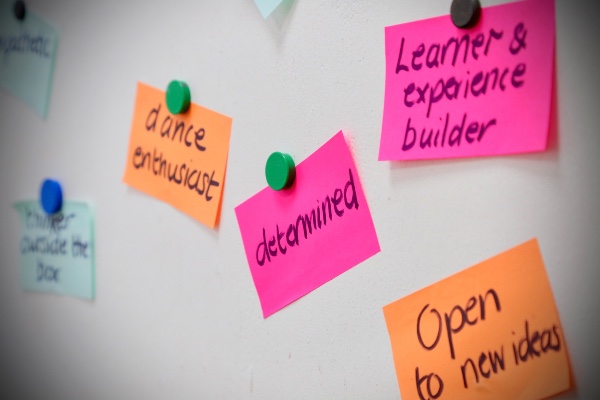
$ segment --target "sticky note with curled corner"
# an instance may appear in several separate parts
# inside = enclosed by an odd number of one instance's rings
[[[27,290],[67,295],[90,300],[95,297],[95,251],[92,207],[82,202],[64,201],[61,211],[48,215],[41,207],[38,200],[17,202],[14,206],[19,215],[21,230],[19,245],[20,263],[20,280],[22,288]]]
[[[52,83],[58,38],[58,33],[50,24],[28,9],[23,21],[18,21],[13,12],[14,1],[0,1],[0,86],[7,91],[20,99],[42,117],[47,115]]]
[[[284,0],[254,0],[255,3],[259,9],[260,12],[263,17],[263,18],[267,18]]]
[[[527,0],[483,8],[479,22],[472,29],[460,29],[453,25],[449,15],[385,27],[386,80],[379,160],[411,160],[486,156],[545,151],[547,145],[553,87],[555,32],[555,0]]]
[[[235,209],[247,259],[265,318],[378,253],[380,248],[372,218],[354,161],[344,136],[341,131],[311,155],[296,166],[294,184],[288,189],[277,191],[267,187],[239,205]]]
[[[544,399],[571,389],[570,369],[565,338],[537,240],[533,239],[443,280],[383,307],[385,319],[389,333],[401,396],[407,400],[427,398],[446,399],[498,400],[509,399],[532,400]]]

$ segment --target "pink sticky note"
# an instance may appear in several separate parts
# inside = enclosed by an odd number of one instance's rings
[[[449,15],[385,28],[386,63],[386,86],[379,160],[410,160],[480,156],[543,151],[546,147],[549,127],[555,36],[555,13],[554,0],[527,0],[482,9],[480,20],[473,29],[463,30],[454,26]]]
[[[295,184],[288,190],[276,191],[267,187],[240,205],[235,209],[250,269],[265,318],[346,271],[380,251],[379,244],[369,209],[354,162],[341,130],[324,145],[297,166]]]

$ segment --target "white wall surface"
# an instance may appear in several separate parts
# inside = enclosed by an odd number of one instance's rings
[[[298,0],[264,21],[251,0],[157,0],[107,1],[27,0],[28,6],[55,26],[60,34],[51,104],[45,121],[8,93],[0,91],[0,388],[20,399],[400,399],[388,333],[380,307],[534,237],[538,238],[563,324],[577,388],[560,399],[600,399],[598,379],[600,344],[600,206],[600,106],[599,27],[595,2],[557,0],[556,98],[549,150],[545,153],[473,159],[411,162],[377,162],[384,92],[384,26],[449,14],[449,0]],[[265,320],[250,274],[233,208],[265,186],[264,164],[271,151],[288,151],[297,161],[305,158],[342,128],[350,140],[383,251]],[[184,79],[191,87],[193,101],[234,118],[220,227],[213,232],[177,210],[122,183],[137,80],[164,89],[171,79]],[[96,209],[96,263],[97,299],[93,302],[20,290],[18,275],[19,221],[13,202],[37,197],[40,183],[47,175],[61,180],[67,199],[90,201]],[[483,6],[501,3],[483,0]]]

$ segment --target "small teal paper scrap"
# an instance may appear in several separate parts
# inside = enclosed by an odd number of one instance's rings
[[[20,260],[20,276],[21,286],[27,290],[69,295],[90,300],[95,296],[94,237],[93,228],[93,213],[87,204],[80,202],[65,201],[61,211],[53,214],[46,214],[42,209],[38,201],[23,201],[15,204],[20,217],[21,233],[19,244]]]
[[[254,0],[261,13],[263,17],[263,18],[267,18],[283,1],[284,0]]]
[[[23,101],[43,118],[47,115],[58,39],[58,34],[52,26],[27,9],[26,15],[23,21],[18,21],[13,12],[13,1],[0,1],[0,86]]]

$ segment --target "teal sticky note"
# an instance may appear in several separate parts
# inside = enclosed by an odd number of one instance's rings
[[[21,234],[19,243],[20,261],[20,276],[21,286],[27,290],[69,295],[85,299],[93,299],[95,294],[94,240],[93,227],[93,213],[87,204],[80,202],[65,201],[61,211],[53,214],[46,214],[42,209],[38,201],[23,201],[14,205],[19,214],[21,229]]]
[[[0,86],[23,101],[42,117],[47,115],[48,105],[50,96],[58,37],[56,30],[49,24],[28,9],[23,21],[19,21],[14,15],[13,10],[14,2],[0,1]]]
[[[284,0],[254,0],[261,13],[263,17],[263,18],[267,18],[282,2]]]

